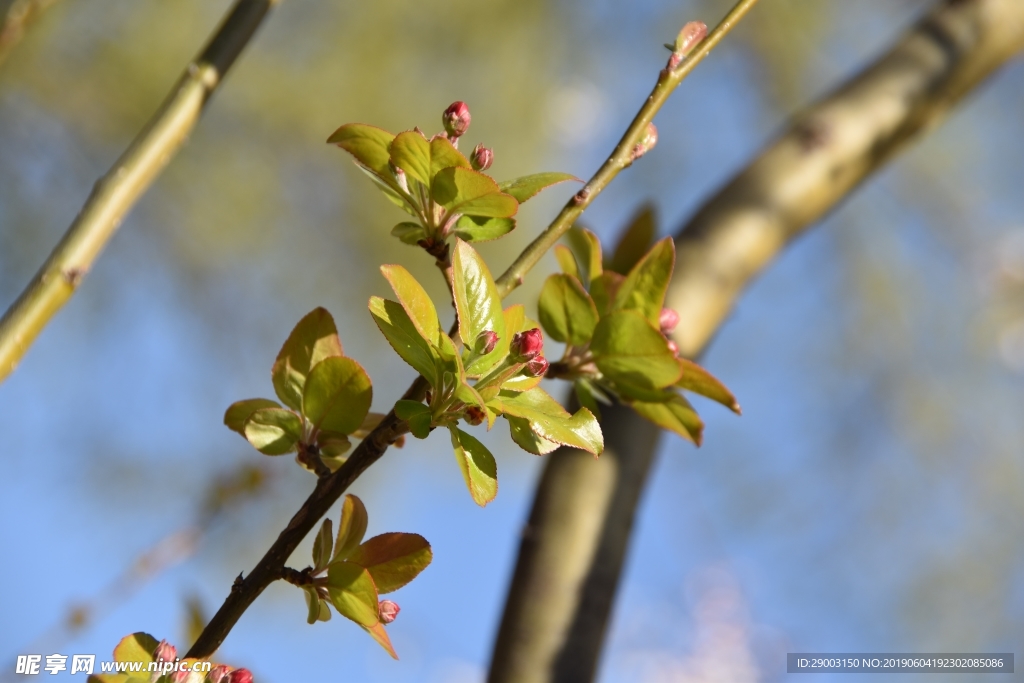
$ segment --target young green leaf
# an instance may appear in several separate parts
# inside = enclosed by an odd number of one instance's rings
[[[350,358],[336,357],[325,359],[313,367],[309,374],[304,391],[303,402],[306,417],[316,430],[323,429],[344,434],[351,434],[360,426],[372,403],[372,387],[370,379],[360,365]]]
[[[609,270],[605,270],[597,279],[592,279],[589,292],[600,314],[604,315],[610,312],[618,291],[624,281],[624,276]]]
[[[521,418],[527,421],[532,432],[538,436],[549,441],[581,449],[596,455],[600,454],[604,448],[602,432],[599,425],[591,412],[585,408],[580,408],[574,415],[570,415],[560,404],[539,387],[520,393],[501,391],[496,400],[503,414]]]
[[[504,317],[498,292],[489,269],[477,252],[466,242],[457,240],[453,258],[453,292],[459,323],[459,332],[464,344],[469,348],[484,331],[494,331],[500,340],[506,336]],[[500,343],[492,352],[476,359],[466,371],[472,376],[486,371],[503,358],[497,354],[500,350]]]
[[[570,275],[578,279],[582,280],[577,262],[572,250],[564,245],[555,245],[553,250],[556,258],[563,273]]]
[[[381,269],[382,275],[387,279],[398,299],[421,336],[433,345],[438,345],[440,336],[445,334],[441,327],[436,309],[430,297],[420,283],[403,267],[399,265],[383,265]]]
[[[667,402],[651,403],[635,401],[629,404],[638,414],[659,426],[674,432],[699,446],[702,442],[703,422],[690,404],[684,397],[677,395]]]
[[[330,609],[326,602],[319,598],[314,587],[310,586],[303,586],[303,591],[307,606],[307,624],[313,624],[319,621],[325,622],[330,620],[331,616]]]
[[[431,386],[436,388],[440,381],[438,370],[440,359],[437,353],[427,340],[421,335],[407,313],[399,303],[374,296],[370,298],[369,309],[378,327],[401,358],[427,379]]]
[[[590,382],[582,378],[574,381],[574,388],[575,394],[581,406],[585,407],[592,412],[599,421],[602,418],[595,388]]]
[[[263,408],[253,412],[245,422],[244,431],[246,439],[260,452],[267,455],[280,455],[295,451],[297,441],[302,438],[302,422],[298,415],[288,410],[280,408]]]
[[[153,655],[159,643],[152,635],[142,632],[136,632],[121,639],[113,652],[115,662],[139,662],[145,664],[155,661]]]
[[[583,272],[580,278],[581,282],[588,284],[603,274],[602,255],[602,248],[598,237],[590,230],[574,225],[567,234],[567,238],[573,249]]]
[[[617,291],[613,305],[613,310],[635,310],[640,312],[657,328],[659,324],[659,318],[672,274],[675,257],[675,250],[673,240],[667,237],[656,244],[632,269]]]
[[[606,266],[610,270],[623,274],[628,273],[646,252],[653,241],[656,233],[654,207],[650,204],[645,204],[634,216],[617,244],[611,257]]]
[[[598,322],[598,312],[594,303],[578,279],[570,275],[556,274],[548,277],[541,291],[538,304],[539,321],[547,334],[554,340],[580,346],[589,342]]]
[[[334,546],[332,561],[346,560],[362,542],[368,523],[368,517],[365,507],[360,499],[355,495],[347,494],[343,502],[337,535]]]
[[[406,585],[428,566],[432,559],[432,553],[429,543],[420,535],[407,533],[386,533],[371,538],[356,549],[348,560],[367,569],[373,579],[379,594],[390,593]]]
[[[453,167],[440,170],[432,181],[431,194],[434,200],[452,214],[456,213],[483,217],[506,218],[514,216],[518,209],[518,202],[511,196],[500,191],[496,183],[487,175],[466,168]]]
[[[699,365],[687,359],[680,358],[679,361],[683,368],[683,373],[676,386],[704,396],[725,406],[737,414],[741,414],[741,409],[734,396],[720,381]]]
[[[408,421],[411,433],[417,438],[424,439],[429,435],[432,419],[431,409],[427,406],[421,403],[407,400],[399,400],[395,406],[395,412],[397,417]]]
[[[325,518],[315,538],[312,551],[314,572],[318,572],[325,568],[330,562],[332,558],[333,542],[333,526],[330,518]]]
[[[373,581],[368,571],[359,565],[348,562],[336,562],[329,565],[326,586],[331,601],[338,613],[365,627],[371,627],[378,623],[378,595]]]
[[[397,655],[386,631],[383,623],[378,623],[371,627],[362,626],[372,638],[385,649],[392,658],[398,659]]]
[[[316,437],[317,446],[319,447],[322,458],[338,458],[348,451],[351,447],[351,442],[344,433],[330,431],[328,430],[321,430]]]
[[[407,176],[430,188],[432,179],[440,170],[450,167],[470,168],[470,163],[452,144],[447,138],[435,138],[428,141],[419,131],[406,131],[396,136],[390,147],[391,159],[394,164],[406,172]]]
[[[389,148],[395,136],[389,132],[379,128],[363,124],[346,124],[337,129],[328,139],[328,143],[337,145],[352,155],[359,164],[372,172],[391,187],[397,187],[389,168],[390,153]]]
[[[244,400],[233,403],[227,410],[224,417],[224,424],[230,429],[238,433],[244,437],[244,424],[251,414],[257,410],[263,408],[281,408],[279,404],[271,400],[258,398]]]
[[[544,172],[525,176],[502,182],[499,185],[500,190],[514,197],[519,203],[523,203],[537,194],[544,189],[558,183],[572,180],[578,182],[584,181],[568,173],[554,172]]]
[[[272,368],[272,380],[276,393],[284,404],[296,410],[302,411],[302,395],[307,376],[313,366],[326,358],[343,356],[343,350],[333,318],[325,308],[318,307],[305,316],[295,327],[282,347]]]
[[[419,214],[417,210],[406,198],[403,191],[398,188],[393,179],[390,179],[391,185],[373,172],[359,164],[356,164],[357,168],[366,175],[391,203],[397,206],[407,213],[415,218],[419,219]]]
[[[511,437],[515,443],[528,452],[537,455],[545,455],[559,448],[560,444],[543,438],[537,435],[531,430],[529,422],[525,419],[506,414],[504,416],[509,425]]]
[[[512,231],[517,224],[514,218],[492,218],[464,215],[457,220],[453,230],[454,234],[467,242],[482,242],[499,238]]]
[[[426,239],[427,233],[421,224],[413,222],[402,222],[392,227],[391,234],[404,243],[415,246],[422,240]]]
[[[431,163],[430,174],[430,180],[427,184],[428,188],[434,177],[443,169],[455,167],[470,169],[471,165],[469,161],[460,151],[455,148],[449,138],[435,137],[430,140]]]
[[[456,458],[472,498],[479,506],[484,506],[495,498],[498,486],[497,479],[496,463],[493,456],[475,437],[453,426],[449,426],[451,439]]]
[[[612,381],[636,386],[643,389],[660,389],[675,383],[682,375],[682,368],[659,330],[651,325],[645,317],[637,311],[626,310],[613,312],[601,319],[596,328],[591,343],[591,350],[598,368]]]

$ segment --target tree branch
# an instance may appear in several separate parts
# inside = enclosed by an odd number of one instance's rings
[[[251,574],[235,584],[225,602],[189,651],[186,657],[207,658],[216,651],[240,617],[270,583],[281,577],[286,561],[301,541],[356,479],[385,453],[389,445],[409,430],[407,424],[397,418],[392,410],[378,426],[355,448],[349,458],[337,472],[318,481],[317,486],[267,553],[261,559]],[[590,203],[620,172],[641,156],[636,151],[649,125],[668,97],[682,81],[758,0],[741,0],[714,31],[684,58],[662,71],[652,92],[613,152],[580,193],[570,200],[551,224],[525,250],[497,281],[499,294],[504,297],[522,282],[523,278]],[[424,379],[420,376],[406,392],[402,399],[421,401],[428,387]],[[453,336],[458,327],[454,325],[448,336]]]
[[[855,187],[919,135],[937,125],[961,98],[1024,46],[1024,4],[1017,0],[947,0],[940,2],[885,55],[832,94],[795,117],[786,130],[698,212],[677,236],[677,266],[667,305],[678,311],[682,321],[673,337],[684,355],[700,355],[731,309],[741,292],[788,244],[845,198]],[[632,528],[632,522],[657,445],[657,429],[623,407],[608,411],[602,424],[608,447],[598,462],[576,451],[560,450],[548,457],[523,538],[491,664],[489,682],[593,681]]]
[[[81,211],[40,270],[0,320],[0,383],[12,372],[28,348],[50,319],[72,296],[104,246],[120,225],[124,217],[188,137],[210,97],[271,8],[279,0],[238,0],[197,58],[191,62],[166,100],[106,175],[98,181]]]

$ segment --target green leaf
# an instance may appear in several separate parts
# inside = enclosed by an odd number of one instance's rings
[[[554,172],[544,172],[520,177],[509,181],[504,181],[499,184],[500,190],[514,197],[519,203],[523,203],[548,187],[558,183],[571,180],[579,182],[584,181],[568,173]]]
[[[408,421],[410,432],[415,437],[419,439],[424,439],[429,436],[432,426],[432,417],[430,413],[423,413],[411,417]]]
[[[439,356],[427,340],[423,338],[402,306],[398,303],[375,296],[370,298],[369,309],[378,327],[401,358],[427,379],[431,386],[436,388],[440,382],[438,371]]]
[[[636,401],[628,403],[638,414],[659,426],[674,432],[699,446],[702,441],[703,423],[694,409],[684,397],[677,395],[667,402],[652,403]]]
[[[331,616],[330,609],[326,602],[319,598],[314,587],[310,586],[303,586],[303,591],[307,606],[307,624],[313,624],[319,621],[325,622],[330,620]]]
[[[574,388],[575,394],[581,406],[585,407],[593,413],[598,420],[601,420],[601,415],[599,403],[597,399],[595,387],[590,382],[582,378],[574,381]]]
[[[160,643],[152,635],[142,632],[136,632],[121,639],[113,652],[114,660],[118,662],[139,662],[146,664],[154,661],[153,654]]]
[[[272,368],[272,380],[276,393],[284,404],[301,412],[303,390],[307,376],[313,366],[326,358],[343,356],[343,350],[333,318],[325,308],[318,307],[302,318],[292,331],[282,347]]]
[[[333,541],[333,526],[330,518],[325,518],[314,540],[312,553],[314,570],[318,572],[327,566],[332,559]]]
[[[395,412],[397,417],[408,421],[411,433],[416,437],[422,439],[426,438],[429,434],[432,421],[432,413],[431,408],[419,402],[404,400],[399,400],[395,406]]]
[[[359,428],[370,407],[372,400],[372,385],[370,379],[361,366],[351,358],[336,357],[326,359],[314,366],[309,374],[303,398],[305,415],[315,429],[323,429],[344,434],[351,434]]]
[[[411,180],[416,180],[429,188],[431,176],[431,161],[430,144],[423,134],[417,131],[407,131],[398,134],[390,144],[390,158],[394,165],[403,170]]]
[[[436,175],[442,170],[446,168],[455,167],[471,169],[471,165],[468,159],[459,151],[455,148],[449,139],[440,137],[435,137],[430,140],[431,163],[430,178],[431,182]],[[430,181],[426,184],[430,187]]]
[[[403,420],[407,420],[419,414],[430,414],[431,410],[430,407],[420,402],[408,400],[399,400],[395,405],[394,409],[396,416]]]
[[[294,451],[296,444],[302,437],[303,426],[300,417],[291,411],[280,408],[264,408],[253,412],[246,421],[244,429],[246,439],[260,452],[267,455],[281,455]]]
[[[600,314],[604,315],[610,312],[617,293],[625,278],[621,275],[612,271],[605,270],[598,278],[591,280],[590,293]]]
[[[368,571],[359,565],[348,562],[336,562],[329,565],[326,585],[331,601],[338,613],[365,627],[371,627],[378,623],[378,595],[371,576]]]
[[[529,422],[525,419],[506,414],[504,416],[510,427],[510,433],[514,442],[526,451],[536,455],[545,455],[559,448],[560,444],[543,438],[537,435],[531,430]]]
[[[224,417],[224,424],[230,429],[238,433],[244,437],[244,423],[251,415],[255,411],[262,408],[281,408],[279,404],[271,400],[258,398],[244,400],[233,403],[227,410]]]
[[[667,237],[657,243],[632,269],[617,291],[613,305],[613,310],[635,310],[641,312],[655,327],[659,327],[659,317],[671,278],[675,259],[675,250],[672,238]]]
[[[392,227],[391,234],[404,243],[415,246],[422,240],[426,239],[427,235],[426,231],[419,223],[411,222],[402,222]]]
[[[346,124],[337,129],[328,139],[328,143],[335,144],[351,154],[359,164],[372,172],[392,187],[397,187],[388,165],[390,158],[389,148],[395,136],[389,132],[373,126],[362,124]]]
[[[351,447],[351,442],[344,433],[330,431],[328,430],[322,430],[317,434],[316,441],[322,458],[337,458],[347,452]]]
[[[483,331],[494,331],[500,339],[506,335],[504,317],[498,292],[489,269],[477,252],[466,242],[457,239],[453,259],[453,282],[454,298],[459,321],[459,332],[464,345],[470,348]],[[469,375],[480,374],[487,371],[503,358],[497,346],[491,353],[478,357],[466,370]]]
[[[634,216],[615,248],[612,256],[607,264],[607,268],[621,274],[628,273],[646,252],[653,241],[656,232],[655,225],[655,217],[653,205],[645,204]]]
[[[498,486],[497,479],[496,463],[493,456],[475,437],[453,426],[449,426],[451,439],[456,458],[472,498],[479,506],[484,506],[495,498]]]
[[[581,279],[578,264],[572,250],[564,245],[559,244],[554,247],[554,254],[563,273]]]
[[[506,218],[514,216],[518,209],[518,202],[510,195],[500,192],[496,183],[489,176],[466,168],[453,167],[441,170],[433,179],[431,193],[433,199],[451,213],[498,218]]]
[[[453,230],[455,235],[467,242],[478,242],[487,241],[499,238],[512,231],[517,224],[514,218],[489,218],[476,216],[464,215],[457,220]]]
[[[636,311],[616,311],[601,319],[596,328],[591,343],[591,347],[598,369],[614,382],[620,382],[644,389],[660,389],[675,383],[682,375],[682,368],[667,342],[658,329],[652,326],[642,314]]]
[[[676,386],[704,396],[725,406],[737,414],[741,414],[741,409],[734,396],[720,381],[699,365],[687,359],[680,358],[679,361],[683,369],[683,373]]]
[[[573,226],[567,234],[567,238],[575,251],[579,262],[584,272],[580,278],[581,282],[590,283],[603,274],[602,258],[602,248],[598,237],[591,231],[585,228]]]
[[[421,535],[406,533],[386,533],[374,537],[365,542],[354,552],[349,561],[366,568],[373,579],[379,594],[390,593],[408,584],[428,566],[433,558],[430,545]]]
[[[436,309],[431,299],[425,290],[415,278],[403,267],[399,265],[383,265],[380,270],[390,284],[398,299],[421,336],[432,344],[437,345],[441,336],[445,334],[441,327]]]
[[[570,275],[556,274],[548,277],[541,291],[538,303],[538,311],[541,324],[548,335],[554,340],[578,346],[584,345],[590,341],[598,321],[598,312],[594,303],[578,279]]]
[[[525,419],[533,433],[546,440],[581,449],[598,456],[603,449],[603,438],[600,427],[592,413],[585,408],[580,408],[574,415],[570,415],[558,402],[539,387],[520,393],[501,391],[496,400],[500,405],[502,413]]]
[[[379,623],[371,627],[363,626],[364,630],[379,644],[384,648],[393,659],[397,660],[399,659],[390,640],[383,623]]]
[[[379,177],[373,172],[359,164],[356,164],[357,168],[366,175],[385,196],[389,201],[400,208],[407,213],[415,218],[419,218],[419,215],[415,207],[405,198],[404,193],[393,180],[389,179],[392,184],[386,182]]]
[[[347,559],[362,542],[368,523],[368,516],[364,505],[358,497],[348,493],[343,501],[337,536],[334,545],[332,561],[343,560]]]

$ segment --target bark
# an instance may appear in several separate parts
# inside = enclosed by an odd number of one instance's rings
[[[793,118],[781,135],[699,210],[677,235],[677,266],[667,305],[677,310],[682,321],[674,335],[682,353],[693,358],[701,353],[729,313],[741,292],[785,247],[843,200],[855,187],[916,138],[940,123],[958,102],[1024,46],[1024,3],[1019,0],[946,0],[939,3],[868,68]],[[608,448],[599,461],[570,450],[559,450],[548,458],[522,538],[519,555],[493,655],[489,679],[492,683],[581,682],[594,680],[635,516],[658,441],[656,428],[621,408],[608,411],[602,423]]]

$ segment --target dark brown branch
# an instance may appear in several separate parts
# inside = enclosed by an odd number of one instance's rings
[[[1024,3],[1019,0],[947,0],[939,3],[883,57],[832,94],[796,117],[785,132],[700,210],[677,236],[677,269],[667,303],[681,314],[675,340],[685,356],[700,355],[749,282],[786,246],[845,198],[855,187],[918,136],[938,124],[955,104],[1024,46]],[[570,450],[549,455],[521,543],[519,557],[494,652],[489,679],[493,683],[518,682],[586,682],[594,678],[635,515],[657,443],[657,429],[623,409],[610,410],[602,423],[608,447],[599,462]]]

